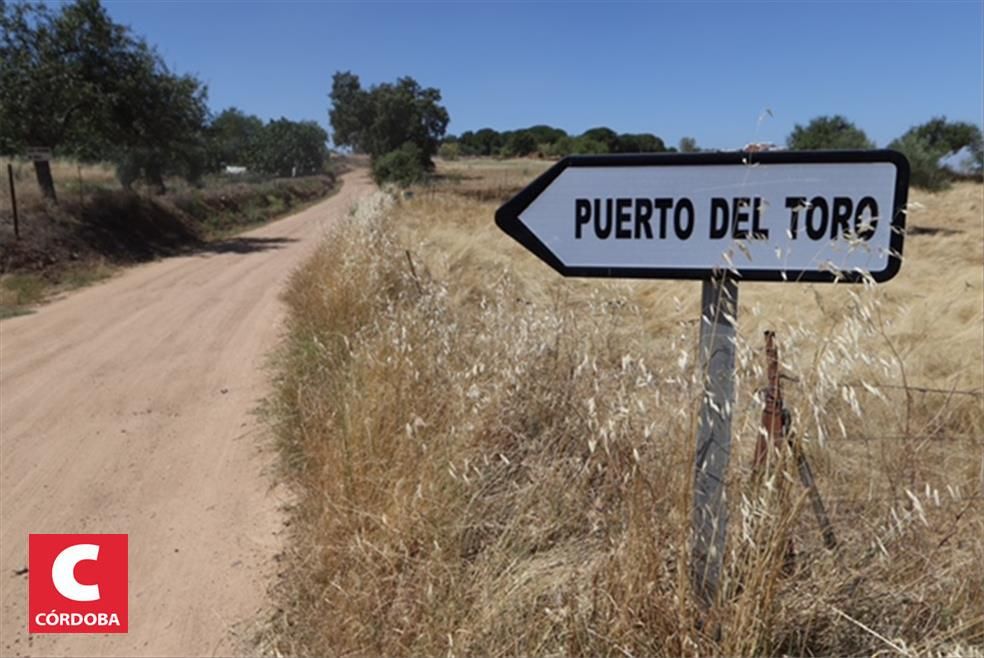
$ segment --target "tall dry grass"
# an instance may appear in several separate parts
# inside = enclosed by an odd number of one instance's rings
[[[267,651],[295,655],[981,655],[984,644],[984,384],[980,186],[960,186],[942,196],[917,196],[911,222],[956,231],[910,236],[902,275],[885,287],[744,285],[741,292],[733,456],[728,482],[730,527],[721,595],[704,615],[689,584],[690,508],[699,376],[695,359],[698,285],[672,282],[594,282],[560,279],[491,226],[496,201],[456,189],[453,181],[398,202],[382,194],[361,207],[292,279],[287,295],[290,312],[288,339],[277,361],[277,392],[269,407],[282,455],[282,473],[295,492],[284,572],[275,590],[278,609],[260,640]],[[750,464],[762,406],[755,393],[764,382],[761,330],[777,330],[795,434],[810,457],[840,543],[837,551],[826,550],[788,454],[776,454],[762,482],[751,477]],[[794,574],[787,573],[786,548],[792,538],[797,553]]]
[[[57,159],[49,163],[58,198],[70,201],[78,200],[80,194],[87,196],[99,190],[120,189],[115,170],[111,165],[104,163],[80,163],[65,159]],[[10,197],[7,164],[11,164],[13,168],[15,191],[19,208],[23,211],[43,206],[44,200],[37,182],[33,163],[22,159],[12,160],[0,159],[0,211],[10,213]]]

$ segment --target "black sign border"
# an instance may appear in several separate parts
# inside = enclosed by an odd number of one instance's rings
[[[738,280],[768,282],[863,282],[867,276],[855,271],[830,272],[811,270],[724,270],[701,268],[600,267],[568,267],[519,220],[519,215],[565,170],[571,167],[612,167],[722,165],[797,164],[889,163],[896,166],[896,183],[891,228],[889,260],[884,270],[868,273],[875,282],[881,283],[892,279],[901,269],[910,169],[908,160],[898,151],[882,149],[861,151],[784,151],[749,153],[743,151],[681,154],[677,153],[569,156],[559,161],[496,211],[495,220],[498,227],[562,275],[568,277],[705,280],[731,271]]]

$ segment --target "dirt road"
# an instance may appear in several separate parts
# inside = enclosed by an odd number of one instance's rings
[[[308,209],[197,254],[148,264],[44,307],[35,314],[0,322],[0,596],[2,601],[1,655],[222,655],[237,651],[236,626],[253,621],[264,602],[281,528],[277,493],[264,469],[272,457],[261,449],[262,425],[252,412],[269,387],[264,357],[276,344],[284,311],[278,297],[287,276],[316,244],[327,226],[373,187],[363,172],[346,174],[340,193]],[[125,533],[129,535],[129,633],[125,635],[27,635],[27,575],[15,575],[27,565],[27,540],[29,533]]]

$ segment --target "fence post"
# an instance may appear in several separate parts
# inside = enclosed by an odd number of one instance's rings
[[[8,163],[7,167],[9,184],[11,199],[13,219],[14,234],[16,240],[20,240],[19,222],[15,188],[12,163]]]

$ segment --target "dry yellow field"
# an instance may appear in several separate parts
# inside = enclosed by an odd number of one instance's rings
[[[277,589],[280,611],[261,641],[282,653],[413,655],[982,655],[984,641],[984,186],[964,182],[941,194],[912,193],[904,265],[898,277],[883,286],[743,284],[740,292],[737,399],[729,483],[729,537],[721,599],[703,615],[689,583],[690,497],[699,379],[695,359],[700,285],[694,282],[565,280],[496,229],[492,215],[502,200],[549,165],[540,161],[440,163],[440,181],[411,195],[381,195],[360,209],[292,280],[287,297],[291,312],[289,339],[278,359],[278,392],[269,409],[284,457],[283,473],[297,493],[286,574]],[[764,329],[777,331],[795,435],[811,460],[840,544],[836,551],[826,550],[788,454],[774,459],[763,483],[751,478],[751,453],[760,428]],[[797,553],[793,574],[784,559],[791,540]]]
[[[915,189],[910,191],[909,229],[916,229],[906,242],[905,264],[898,278],[865,294],[865,301],[877,302],[893,325],[890,333],[911,369],[910,385],[983,389],[984,379],[984,185],[961,182],[946,192],[934,194]],[[610,291],[631,298],[644,311],[646,328],[654,337],[666,328],[694,320],[699,314],[699,283],[666,281],[644,282],[605,282],[563,279],[498,230],[491,219],[507,192],[520,189],[553,163],[539,160],[467,160],[442,164],[440,171],[450,178],[423,202],[408,203],[405,238],[418,244],[421,255],[440,270],[453,269],[472,259],[479,268],[505,266],[522,280],[523,288],[535,295],[553,291]],[[833,286],[821,284],[778,285],[761,283],[743,285],[740,294],[741,333],[758,344],[762,329],[769,325],[783,334],[782,325],[803,325],[817,330],[832,326],[848,312],[853,286]],[[468,201],[485,190],[503,194],[480,206]],[[481,275],[474,266],[467,273]]]
[[[97,189],[120,189],[114,166],[103,163],[96,164],[80,163],[64,159],[51,161],[51,171],[56,187],[56,194],[63,199],[72,199],[77,198],[81,189],[84,194],[90,194]],[[34,167],[32,162],[20,159],[9,162],[13,167],[16,194],[18,205],[22,212],[43,204],[43,199],[36,180]],[[0,212],[10,213],[10,196],[7,169],[8,160],[2,158],[0,165],[3,183],[0,187]]]

